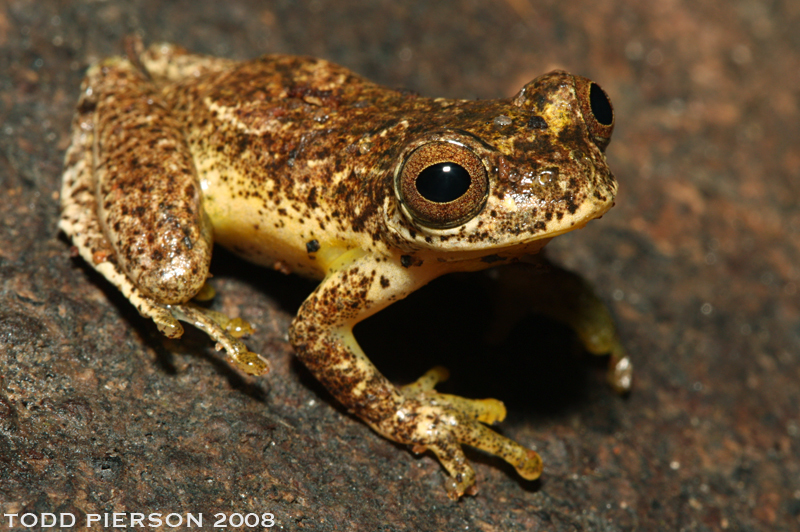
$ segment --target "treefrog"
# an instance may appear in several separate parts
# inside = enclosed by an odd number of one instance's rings
[[[460,446],[466,444],[506,459],[526,479],[536,479],[543,469],[539,454],[485,426],[505,418],[505,406],[496,399],[477,400],[436,393],[434,386],[448,376],[444,368],[435,368],[410,385],[395,387],[373,366],[351,333],[354,325],[445,273],[474,271],[514,263],[501,277],[520,298],[516,304],[549,312],[573,325],[591,352],[610,353],[611,384],[623,391],[630,386],[631,366],[603,306],[576,283],[566,297],[537,298],[553,287],[536,281],[536,267],[525,262],[554,237],[581,227],[604,214],[614,203],[617,185],[603,155],[614,126],[613,108],[605,92],[591,80],[558,70],[539,77],[508,99],[472,101],[422,97],[410,92],[384,88],[326,60],[285,55],[269,55],[245,62],[193,54],[173,44],[156,44],[146,49],[136,40],[124,56],[111,57],[89,68],[84,80],[66,156],[60,226],[83,257],[168,337],[180,337],[182,320],[203,329],[244,372],[262,374],[269,363],[238,340],[246,324],[198,306],[192,299],[210,295],[206,284],[213,242],[253,262],[320,280],[318,286],[299,309],[288,335],[298,357],[337,400],[382,436],[410,446],[415,452],[432,451],[449,474],[445,484],[451,498],[475,493],[475,474]],[[517,273],[534,281],[514,282]]]

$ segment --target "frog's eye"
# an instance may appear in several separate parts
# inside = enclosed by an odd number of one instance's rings
[[[450,228],[463,224],[478,214],[485,205],[488,194],[488,176],[484,165],[477,155],[463,145],[450,142],[431,142],[416,149],[406,159],[397,178],[396,187],[399,198],[414,221],[423,226],[436,229]]]
[[[614,116],[613,107],[609,98],[600,86],[590,80],[576,76],[576,86],[584,120],[593,141],[601,150],[605,150],[610,141],[614,125]]]

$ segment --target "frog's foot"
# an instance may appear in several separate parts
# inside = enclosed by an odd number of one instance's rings
[[[217,343],[217,349],[224,348],[233,364],[243,371],[251,375],[262,375],[270,370],[269,362],[259,355],[250,351],[238,338],[253,331],[251,325],[240,318],[231,319],[223,314],[188,303],[173,305],[162,304],[143,294],[122,271],[110,255],[95,253],[93,257],[90,252],[96,246],[78,246],[79,250],[87,261],[95,260],[94,268],[119,289],[123,294],[137,309],[141,315],[154,321],[160,332],[169,338],[180,338],[183,334],[184,330],[178,320],[189,323],[202,330]],[[72,239],[78,240],[92,238],[79,234]]]
[[[238,338],[254,331],[248,322],[240,318],[230,318],[223,314],[191,303],[167,305],[156,302],[150,298],[139,293],[125,275],[111,268],[109,273],[117,273],[111,276],[103,274],[122,290],[143,316],[151,318],[156,324],[160,332],[170,338],[177,338],[183,335],[183,328],[178,320],[188,323],[205,332],[216,344],[217,350],[225,349],[231,363],[242,371],[250,375],[262,375],[270,372],[270,364],[265,358],[251,351]]]
[[[217,344],[217,350],[225,349],[232,363],[241,370],[250,375],[262,375],[270,371],[270,365],[268,361],[256,353],[249,351],[244,343],[237,338],[252,332],[252,328],[248,322],[240,318],[230,318],[223,314],[215,311],[203,308],[191,303],[166,306],[174,317],[192,325],[208,334]]]
[[[490,424],[503,421],[506,415],[506,410],[502,401],[490,398],[484,399],[470,399],[452,395],[439,393],[434,390],[436,384],[446,381],[449,377],[448,369],[438,365],[427,372],[415,382],[401,387],[400,390],[403,395],[410,398],[414,398],[420,395],[436,396],[438,402],[458,411],[467,416],[482,423]]]
[[[249,375],[261,375],[270,371],[270,364],[266,359],[255,353],[248,350],[245,344],[237,339],[253,331],[249,323],[240,318],[231,319],[221,313],[189,303],[169,305],[160,303],[140,292],[109,256],[105,261],[94,265],[95,269],[116,286],[137,309],[141,315],[154,321],[160,332],[169,338],[180,338],[183,334],[184,330],[178,320],[191,324],[203,331],[216,342],[218,350],[225,349],[232,364]]]
[[[412,442],[412,451],[419,453],[429,449],[434,452],[451,477],[444,483],[449,497],[455,500],[465,494],[475,494],[477,490],[475,483],[475,472],[466,460],[460,445],[466,444],[502,458],[512,465],[523,478],[533,480],[539,477],[542,471],[542,461],[537,453],[491,430],[483,424],[501,421],[505,418],[506,410],[502,402],[495,399],[470,399],[435,392],[434,386],[448,377],[445,368],[438,367],[429,371],[414,383],[400,388],[400,393],[408,399],[399,409],[393,422],[394,432],[403,432],[407,434],[402,440]],[[387,432],[380,430],[391,437],[392,429]]]

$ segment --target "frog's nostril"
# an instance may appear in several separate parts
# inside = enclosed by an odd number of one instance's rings
[[[416,187],[421,196],[430,201],[440,203],[447,203],[457,199],[467,192],[471,182],[471,178],[467,170],[457,164],[450,162],[443,162],[428,167],[421,172],[416,181]]]

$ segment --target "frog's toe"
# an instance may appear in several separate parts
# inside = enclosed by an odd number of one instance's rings
[[[493,398],[479,399],[471,399],[453,395],[445,394],[435,393],[435,399],[437,403],[446,405],[473,420],[490,425],[504,420],[506,416],[507,412],[503,402]]]
[[[465,494],[474,494],[478,491],[475,485],[475,473],[466,458],[460,446],[468,445],[499,457],[514,466],[520,476],[528,480],[534,480],[541,475],[543,466],[539,454],[493,431],[479,421],[455,409],[442,405],[437,394],[422,410],[426,410],[427,418],[418,428],[417,434],[424,434],[412,445],[412,450],[418,452],[428,449],[435,454],[450,476],[445,485],[449,498],[456,499]],[[432,416],[433,411],[438,415]]]
[[[633,365],[629,357],[620,346],[612,352],[609,362],[608,375],[607,373],[608,382],[617,393],[624,394],[630,392],[633,380]]]
[[[468,462],[458,442],[445,440],[439,443],[426,445],[437,457],[450,476],[443,483],[449,499],[456,500],[465,494],[470,495],[477,494],[476,479],[475,471]]]
[[[147,314],[153,319],[159,331],[165,336],[172,339],[180,338],[183,334],[184,331],[178,320],[174,318],[168,310],[162,308],[156,307]]]
[[[437,366],[428,371],[414,382],[400,387],[401,392],[406,396],[411,397],[422,392],[432,391],[438,383],[446,381],[449,377],[449,371],[445,368],[441,366]]]
[[[535,480],[541,475],[543,467],[541,457],[534,451],[525,447],[518,443],[495,432],[481,423],[472,421],[471,423],[462,425],[458,438],[460,443],[474,447],[503,459],[514,467],[520,475],[527,480]]]
[[[191,324],[208,334],[217,344],[217,350],[225,349],[232,363],[241,370],[250,375],[262,375],[270,371],[270,364],[266,359],[256,353],[249,351],[244,343],[237,338],[252,331],[249,323],[238,318],[231,319],[221,313],[200,307],[191,303],[168,306],[174,317]]]
[[[449,378],[449,373],[447,369],[441,366],[437,366],[428,371],[416,381],[400,388],[401,392],[407,397],[415,397],[422,394],[433,404],[444,405],[472,419],[488,424],[502,421],[506,415],[506,408],[500,400],[490,398],[484,399],[471,399],[453,395],[437,393],[434,389],[437,383],[443,382]]]

